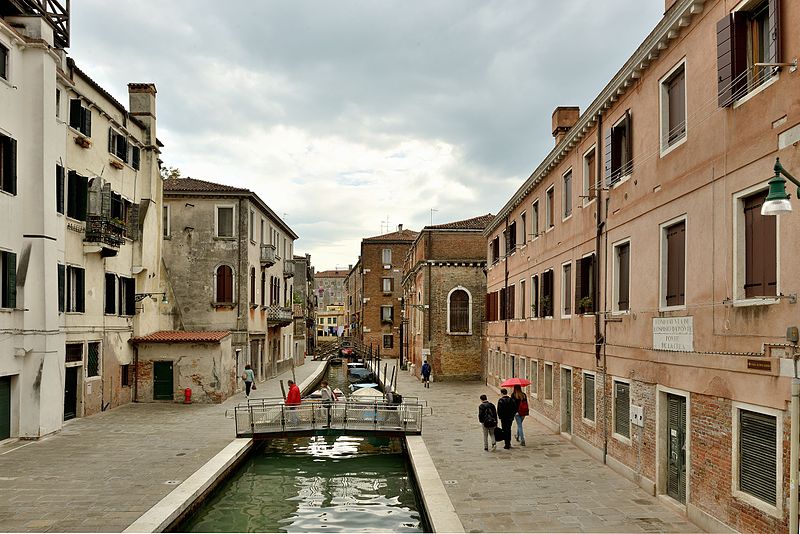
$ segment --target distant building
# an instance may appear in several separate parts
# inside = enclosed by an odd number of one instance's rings
[[[495,217],[490,214],[482,216],[450,223],[424,227],[413,242],[406,257],[402,280],[405,342],[407,350],[404,356],[415,365],[417,375],[424,360],[431,364],[434,380],[479,380],[483,374],[482,355],[482,340],[486,287],[486,274],[485,240],[482,233]]]
[[[328,270],[315,273],[316,294],[318,298],[318,305],[320,309],[324,309],[329,305],[343,305],[345,301],[345,292],[344,281],[351,266],[346,270]]]
[[[361,271],[361,259],[359,258],[355,265],[350,268],[344,280],[345,306],[345,316],[344,335],[353,337],[359,340],[362,339],[359,325],[363,303],[363,292],[362,285],[363,281]]]
[[[294,334],[295,342],[305,354],[313,354],[315,350],[315,326],[314,321],[317,300],[314,294],[314,268],[311,264],[311,257],[309,253],[304,256],[294,255],[294,268],[295,272],[293,288]]]
[[[319,309],[316,314],[317,325],[316,330],[317,339],[322,342],[330,340],[335,340],[340,334],[340,328],[343,335],[344,327],[346,321],[344,305],[330,305],[323,309]]]

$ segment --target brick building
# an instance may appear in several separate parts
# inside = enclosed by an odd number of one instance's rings
[[[361,271],[361,259],[359,258],[355,265],[350,268],[343,282],[345,295],[344,309],[345,327],[344,336],[352,336],[360,340],[362,339],[359,326],[360,322],[361,313],[363,306],[363,291]]]
[[[668,0],[662,20],[582,114],[575,108],[558,108],[552,117],[556,145],[500,211],[488,229],[487,378],[491,385],[516,374],[530,377],[531,410],[546,424],[652,493],[661,495],[686,511],[690,519],[709,531],[786,532],[790,506],[789,467],[790,387],[797,344],[786,339],[787,327],[797,326],[800,271],[799,215],[765,216],[760,211],[776,157],[796,176],[800,170],[800,75],[794,67],[773,65],[796,58],[800,43],[800,2],[784,0],[718,1]]]
[[[347,270],[339,269],[320,271],[315,274],[315,289],[319,308],[324,309],[330,305],[343,305],[345,300],[345,279],[349,271],[353,267],[350,265]]]
[[[412,244],[406,257],[403,273],[403,301],[404,335],[408,348],[403,357],[415,365],[417,375],[424,359],[430,362],[435,380],[458,380],[479,379],[482,375],[482,331],[486,285],[486,267],[484,230],[495,216],[489,214],[473,218],[439,225],[424,227]]]
[[[356,320],[353,335],[367,346],[380,347],[381,356],[395,358],[399,357],[399,352],[402,287],[401,283],[403,263],[411,245],[418,234],[414,231],[403,229],[402,225],[398,225],[397,231],[378,236],[363,239],[361,243],[361,252],[359,262],[348,277],[358,276],[361,280],[352,280],[356,291],[360,290],[361,298],[355,309]]]

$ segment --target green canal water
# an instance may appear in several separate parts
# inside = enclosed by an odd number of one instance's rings
[[[338,436],[319,436],[315,437],[271,440],[252,454],[177,530],[187,532],[425,532],[426,528],[418,503],[415,485],[400,440],[392,438]],[[347,381],[344,368],[331,368],[327,377],[332,386],[346,390]]]

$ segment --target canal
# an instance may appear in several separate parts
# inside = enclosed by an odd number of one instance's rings
[[[428,532],[414,481],[401,439],[384,437],[316,436],[300,438],[269,440],[258,446],[233,474],[229,476],[193,514],[174,530],[188,532],[307,532],[311,531],[342,532]],[[347,394],[346,366],[330,367],[326,377],[333,388],[338,387]]]

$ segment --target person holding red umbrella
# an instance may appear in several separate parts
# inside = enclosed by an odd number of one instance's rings
[[[514,400],[517,407],[517,412],[514,417],[516,424],[515,440],[522,446],[526,445],[523,429],[523,420],[529,413],[529,408],[526,394],[523,392],[520,385],[514,385],[511,397]]]
[[[501,395],[497,403],[497,412],[499,420],[500,420],[505,444],[504,449],[511,449],[511,432],[512,422],[517,411],[517,407],[515,402],[512,398],[508,396],[506,388],[502,388],[500,391]]]

